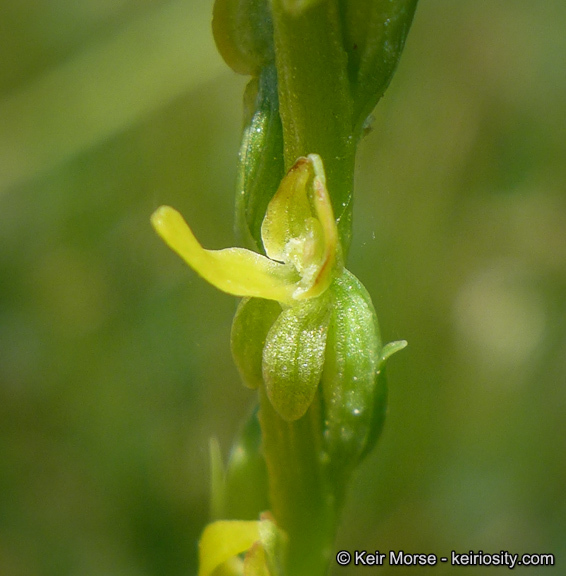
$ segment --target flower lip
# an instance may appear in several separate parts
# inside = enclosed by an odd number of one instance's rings
[[[172,249],[194,270],[207,281],[218,289],[236,296],[250,296],[283,301],[290,301],[299,275],[292,267],[272,260],[252,251],[241,248],[229,248],[221,250],[207,250],[202,247],[179,212],[168,206],[160,206],[151,217],[152,225],[168,246]]]
[[[331,283],[337,263],[338,235],[332,207],[326,186],[326,181],[322,161],[318,155],[312,154],[307,157],[300,157],[283,179],[278,190],[268,205],[261,231],[267,257],[243,248],[229,248],[222,250],[207,250],[202,247],[179,212],[168,206],[162,206],[155,211],[151,218],[152,225],[164,241],[192,268],[207,281],[222,291],[238,296],[249,296],[275,300],[290,305],[294,301],[315,297],[323,293]]]

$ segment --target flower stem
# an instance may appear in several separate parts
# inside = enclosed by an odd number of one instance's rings
[[[288,574],[295,576],[324,576],[327,572],[335,533],[336,515],[336,503],[321,458],[321,421],[320,398],[318,394],[304,417],[292,422],[285,422],[275,411],[262,386],[260,390],[260,421],[263,437],[263,446],[270,482],[270,496],[272,511],[279,525],[289,535],[288,562]]]
[[[280,110],[283,127],[285,167],[289,169],[299,156],[315,153],[321,156],[326,170],[328,185],[336,218],[338,222],[343,250],[347,250],[351,233],[351,203],[356,145],[352,123],[353,106],[347,70],[347,59],[342,40],[337,0],[327,0],[294,15],[286,9],[284,0],[272,0],[272,9]]]
[[[337,0],[325,0],[294,15],[286,9],[286,0],[272,0],[272,12],[280,113],[283,129],[285,169],[289,169],[299,157],[315,153],[321,156],[325,167],[329,192],[338,226],[343,252],[347,251],[351,235],[352,192],[356,144],[353,134],[353,107],[347,68],[347,58],[343,45]],[[322,457],[322,413],[321,398],[318,392],[305,416],[293,422],[285,422],[273,408],[265,392],[260,390],[260,420],[263,437],[263,446],[270,482],[270,500],[276,520],[289,536],[288,573],[293,576],[324,576],[328,570],[336,527],[338,501]]]

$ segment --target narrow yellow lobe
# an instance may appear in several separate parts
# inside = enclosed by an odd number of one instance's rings
[[[211,523],[205,529],[199,543],[199,569],[198,576],[210,576],[214,570],[235,556],[249,549],[254,543],[260,539],[260,521],[255,521],[222,520]]]
[[[290,301],[298,278],[296,271],[290,266],[269,259],[264,256],[242,248],[230,248],[216,251],[204,249],[196,239],[191,230],[179,212],[168,206],[162,206],[155,211],[151,218],[152,225],[161,238],[192,268],[207,281],[219,289],[232,295],[258,297],[285,302]]]
[[[207,250],[202,247],[179,212],[168,206],[160,206],[151,217],[152,225],[167,245],[201,276],[211,284],[224,292],[241,297],[255,297],[278,301],[291,306],[293,302],[320,296],[330,285],[337,265],[338,235],[331,203],[326,186],[324,170],[321,158],[314,153],[306,157],[300,157],[283,179],[276,193],[269,204],[261,230],[262,240],[268,257],[242,248],[229,248],[222,250]]]

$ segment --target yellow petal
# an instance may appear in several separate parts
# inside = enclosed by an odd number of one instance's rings
[[[266,253],[271,259],[287,262],[289,255],[289,244],[303,238],[306,232],[305,227],[306,222],[313,216],[307,193],[307,186],[311,177],[311,166],[307,158],[300,157],[282,180],[278,189],[268,206],[261,230],[262,239]]]
[[[259,529],[260,521],[254,521],[222,520],[211,523],[205,529],[199,543],[199,569],[198,576],[209,576],[217,568],[235,556],[249,549],[260,537]]]
[[[204,249],[196,239],[180,213],[168,206],[160,206],[151,217],[152,225],[164,241],[192,268],[207,281],[219,289],[232,295],[257,297],[285,302],[289,302],[295,289],[299,276],[292,266],[273,261],[257,253],[241,248],[230,248],[216,251]]]
[[[314,153],[306,157],[299,158],[283,179],[278,190],[269,205],[262,226],[262,238],[267,254],[270,258],[292,264],[302,276],[292,297],[296,299],[304,299],[318,296],[329,287],[337,258],[338,235],[331,202],[328,194],[323,164],[321,158]]]
[[[313,164],[315,175],[313,183],[313,202],[318,220],[321,225],[322,231],[324,252],[314,278],[306,283],[304,276],[301,282],[301,287],[292,295],[297,299],[308,298],[318,296],[326,290],[332,281],[334,269],[337,263],[338,239],[338,233],[331,202],[326,185],[326,179],[321,158],[317,154],[312,154],[307,157]]]

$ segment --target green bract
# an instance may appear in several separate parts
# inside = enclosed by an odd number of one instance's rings
[[[246,117],[239,154],[239,161],[236,196],[236,213],[237,227],[247,246],[263,253],[263,245],[261,237],[261,226],[269,203],[277,190],[285,172],[283,158],[283,137],[281,120],[279,114],[276,71],[274,66],[266,66],[258,78],[253,78],[247,86],[245,95]]]

